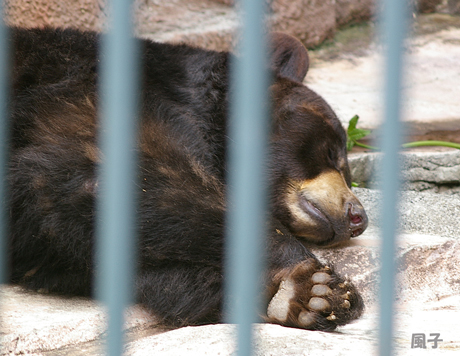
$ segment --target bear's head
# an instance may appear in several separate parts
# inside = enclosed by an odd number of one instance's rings
[[[272,158],[270,167],[272,191],[272,208],[274,216],[290,229],[293,234],[309,242],[321,245],[328,245],[343,241],[359,235],[367,228],[368,220],[364,208],[351,190],[351,177],[347,159],[345,130],[333,111],[323,98],[302,84],[308,70],[309,62],[307,50],[298,40],[287,35],[274,33],[271,39],[271,66],[275,77],[271,88],[273,125],[270,146]]]

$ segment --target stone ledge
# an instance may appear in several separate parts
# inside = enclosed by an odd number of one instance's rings
[[[449,195],[419,192],[406,191],[400,193],[400,208],[399,225],[400,233],[410,234],[429,235],[459,239],[460,223],[460,199],[455,195]],[[380,224],[379,218],[381,201],[381,193],[378,191],[360,188],[355,188],[354,191],[356,195],[361,201],[366,210],[370,222],[367,230],[357,240],[375,236]],[[423,243],[423,239],[418,242]]]
[[[403,183],[403,190],[440,192],[448,194],[460,194],[460,150],[453,149],[439,152],[427,152],[411,151],[400,153],[401,176]],[[376,187],[378,184],[378,170],[381,166],[382,158],[382,153],[359,153],[349,155],[349,160],[353,181],[368,187]]]

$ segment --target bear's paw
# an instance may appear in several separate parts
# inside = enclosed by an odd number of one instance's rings
[[[268,305],[266,321],[292,327],[298,327],[313,330],[333,331],[338,325],[344,325],[357,318],[361,315],[364,305],[361,297],[352,283],[340,277],[330,268],[326,266],[321,266],[315,259],[308,259],[297,264],[280,283],[278,290]]]

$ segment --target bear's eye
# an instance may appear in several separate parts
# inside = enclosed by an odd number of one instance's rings
[[[337,160],[337,156],[336,152],[334,152],[330,147],[328,150],[328,158],[331,164],[335,165]]]

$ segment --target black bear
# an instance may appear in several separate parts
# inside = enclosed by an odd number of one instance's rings
[[[166,324],[177,326],[219,322],[222,316],[226,164],[226,138],[229,89],[229,53],[209,51],[184,45],[162,44],[140,39],[142,50],[142,82],[138,144],[139,166],[138,249],[135,298]],[[92,292],[95,199],[98,194],[98,179],[95,173],[102,158],[96,143],[97,119],[98,51],[100,37],[97,33],[65,29],[13,29],[11,35],[13,62],[11,100],[12,134],[9,170],[11,233],[9,256],[11,263],[11,281],[31,289],[60,294],[89,296]],[[307,50],[295,38],[281,34],[273,34],[271,41],[271,67],[273,82],[270,88],[272,107],[272,123],[268,166],[271,218],[266,250],[267,268],[264,275],[266,310],[265,321],[309,329],[331,330],[359,317],[363,309],[362,299],[353,284],[336,275],[330,267],[322,265],[305,246],[304,242],[326,245],[349,239],[362,233],[368,224],[362,205],[349,189],[351,183],[345,147],[346,134],[335,114],[322,98],[302,84],[309,65]]]

